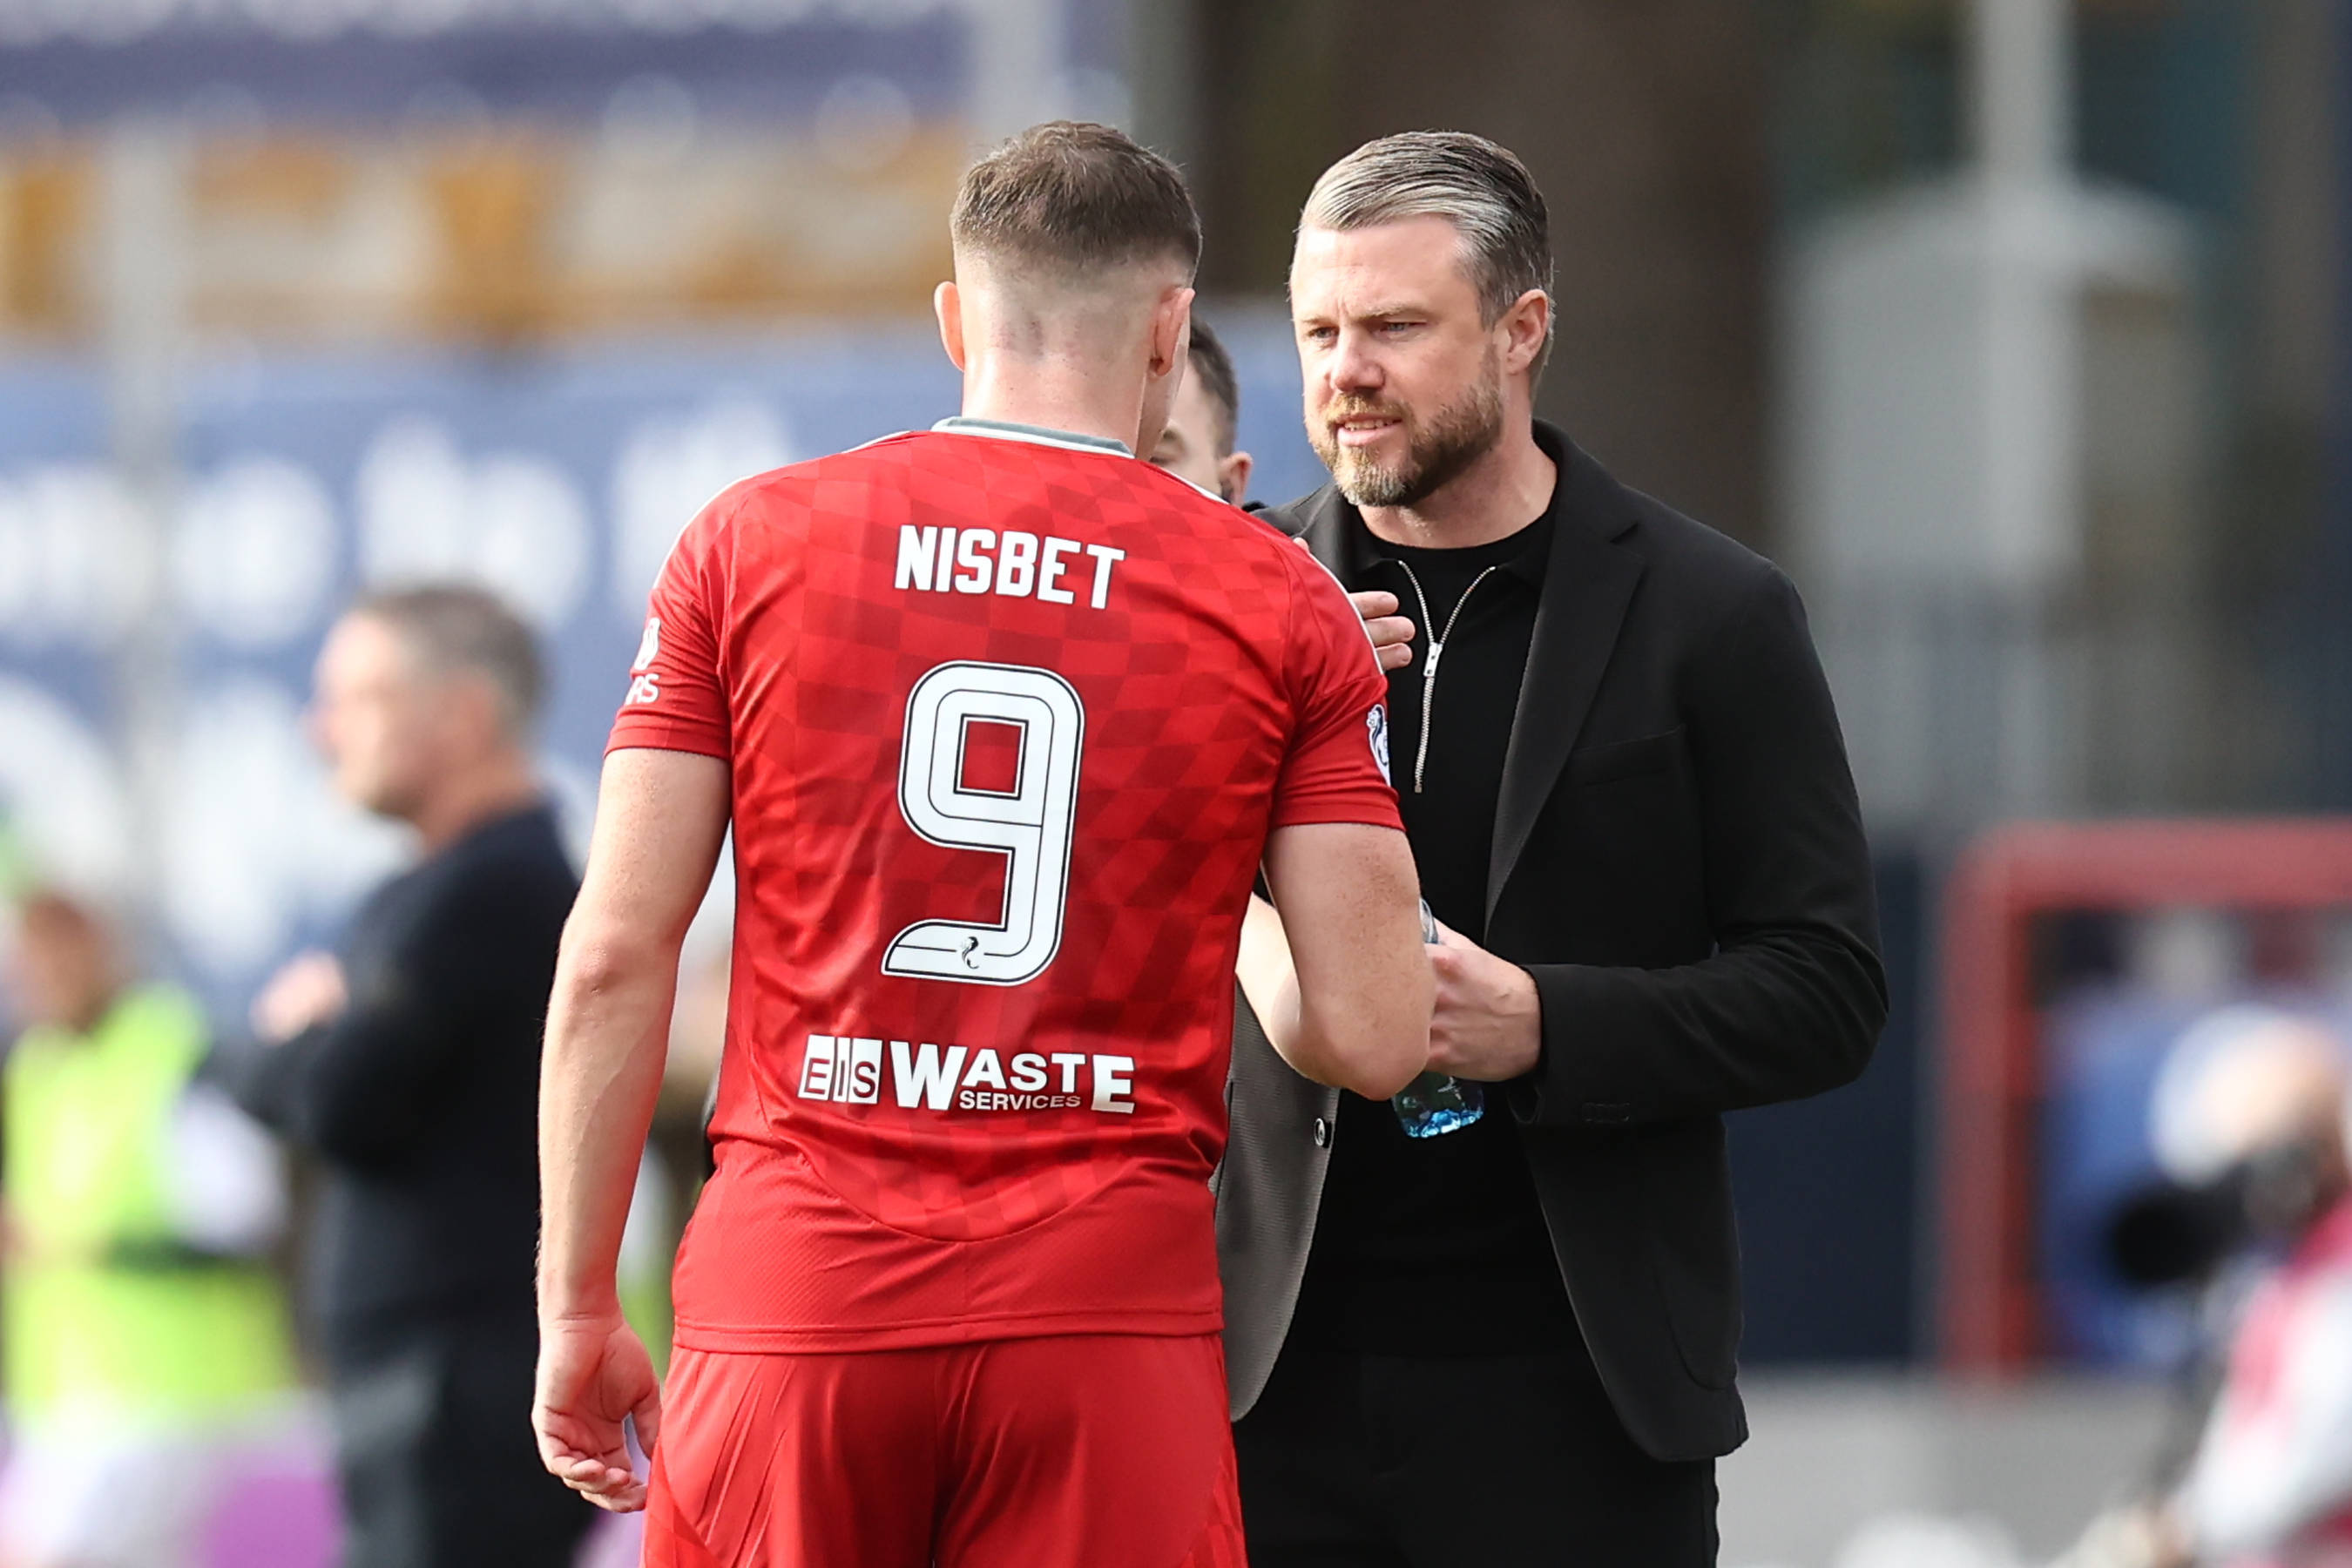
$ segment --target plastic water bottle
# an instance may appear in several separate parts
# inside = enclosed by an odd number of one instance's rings
[[[1392,1098],[1391,1104],[1408,1137],[1433,1138],[1460,1130],[1479,1121],[1485,1112],[1483,1086],[1433,1070],[1423,1072]],[[1439,940],[1437,922],[1424,900],[1419,907],[1424,943],[1435,944]]]

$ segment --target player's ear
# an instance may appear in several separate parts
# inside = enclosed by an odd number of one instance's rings
[[[1182,369],[1189,348],[1192,305],[1196,291],[1189,286],[1171,289],[1162,294],[1152,316],[1150,374],[1155,381]]]
[[[960,373],[965,369],[965,352],[963,325],[961,315],[961,291],[953,280],[944,280],[937,286],[933,298],[934,310],[938,319],[943,347],[951,363]]]
[[[1248,452],[1236,451],[1221,459],[1219,468],[1220,492],[1223,500],[1237,507],[1246,500],[1248,481],[1254,468],[1254,459]]]

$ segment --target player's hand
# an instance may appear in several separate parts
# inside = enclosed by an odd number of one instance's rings
[[[613,1512],[633,1512],[645,1507],[647,1485],[633,1469],[623,1422],[633,1418],[641,1449],[650,1457],[657,1442],[660,1421],[660,1390],[647,1352],[633,1329],[616,1312],[605,1317],[542,1322],[532,1419],[542,1460],[547,1469],[598,1507]]]
[[[1410,645],[1416,629],[1413,623],[1398,613],[1402,605],[1396,595],[1383,591],[1354,593],[1349,596],[1363,620],[1376,651],[1381,668],[1385,671],[1402,668],[1411,662],[1412,656]]]
[[[264,987],[252,1005],[250,1021],[257,1037],[268,1045],[282,1042],[341,1014],[348,1003],[347,988],[341,963],[331,954],[310,950],[289,961]]]
[[[1534,1070],[1540,1058],[1540,1002],[1531,974],[1476,945],[1440,922],[1439,942],[1427,948],[1436,982],[1428,1068],[1463,1079],[1489,1082],[1505,1081]]]

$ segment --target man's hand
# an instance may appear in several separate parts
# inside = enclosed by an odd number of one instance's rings
[[[348,1002],[347,985],[339,960],[330,953],[313,950],[290,959],[262,989],[251,1006],[250,1022],[257,1037],[266,1043],[278,1044],[341,1015]]]
[[[647,1484],[634,1473],[624,1433],[624,1418],[634,1418],[640,1447],[649,1457],[658,1438],[661,1396],[649,1356],[637,1336],[616,1312],[605,1317],[543,1322],[532,1420],[545,1468],[596,1506],[612,1512],[634,1512],[645,1507]]]
[[[1351,602],[1361,616],[1383,672],[1408,666],[1412,657],[1410,644],[1415,633],[1414,623],[1400,615],[1401,605],[1397,595],[1381,590],[1350,594]]]
[[[1491,953],[1440,923],[1440,941],[1427,949],[1435,976],[1435,1000],[1428,1068],[1471,1080],[1499,1083],[1535,1069],[1540,1057],[1540,1002],[1533,979],[1526,971]]]
[[[1351,593],[1349,596],[1366,625],[1381,668],[1385,672],[1407,666],[1412,660],[1411,641],[1416,632],[1412,622],[1398,614],[1402,604],[1395,595],[1383,591]],[[1294,536],[1293,542],[1303,550],[1310,549],[1306,539]]]

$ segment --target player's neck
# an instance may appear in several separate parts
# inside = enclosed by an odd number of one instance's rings
[[[1412,507],[1362,507],[1360,511],[1370,533],[1386,542],[1432,548],[1467,548],[1503,539],[1532,523],[1549,508],[1557,479],[1557,465],[1534,439],[1531,419],[1519,419],[1508,425],[1509,434],[1455,478]]]
[[[1116,440],[1133,451],[1141,424],[1144,388],[1139,377],[1131,386],[1123,378],[1114,382],[1103,367],[1064,360],[1006,362],[975,360],[967,369],[961,413],[965,416]]]

